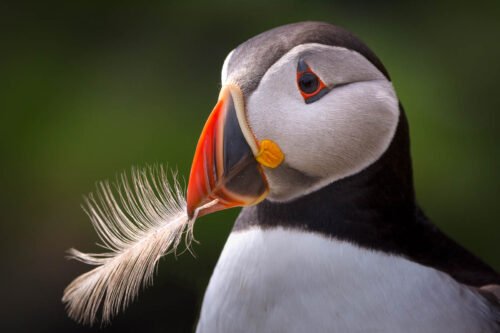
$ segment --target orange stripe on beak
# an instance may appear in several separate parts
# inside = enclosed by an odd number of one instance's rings
[[[241,91],[236,86],[224,86],[221,92],[219,100],[209,117],[204,127],[198,142],[191,169],[187,193],[187,208],[190,219],[197,208],[215,199],[219,201],[215,204],[199,212],[199,216],[224,209],[240,206],[246,206],[258,203],[267,195],[268,187],[261,167],[255,158],[251,147],[242,131],[249,131],[246,125],[246,119],[241,119],[244,114]],[[255,142],[251,142],[252,146],[256,146]],[[244,130],[240,124],[244,123]]]

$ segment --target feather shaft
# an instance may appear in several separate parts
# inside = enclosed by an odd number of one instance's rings
[[[90,194],[85,200],[85,209],[101,241],[101,246],[107,251],[103,253],[84,253],[74,249],[69,249],[69,257],[96,267],[73,280],[66,288],[62,300],[66,306],[69,317],[79,322],[92,325],[97,321],[107,322],[115,315],[133,301],[142,287],[150,285],[159,259],[164,255],[176,251],[184,235],[187,249],[193,239],[193,227],[197,214],[190,221],[186,212],[185,196],[174,174],[171,186],[168,174],[162,167],[150,167],[146,169],[132,169],[130,182],[126,174],[122,174],[113,188],[108,182],[98,183],[96,195]],[[216,204],[212,202],[201,208]]]

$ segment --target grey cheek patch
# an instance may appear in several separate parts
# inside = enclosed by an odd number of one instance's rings
[[[273,169],[266,169],[265,173],[270,183],[272,189],[267,199],[273,201],[288,201],[291,188],[294,191],[305,188],[310,188],[320,180],[320,178],[310,175],[298,170],[287,164],[283,163],[279,168]]]

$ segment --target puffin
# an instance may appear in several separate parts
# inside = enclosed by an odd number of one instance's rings
[[[223,63],[219,98],[203,129],[196,148],[187,189],[187,211],[191,218],[234,207],[243,207],[226,242],[205,293],[196,330],[200,333],[225,332],[464,332],[500,332],[500,274],[438,229],[426,216],[417,203],[413,182],[408,121],[388,72],[380,60],[361,40],[345,29],[328,23],[308,21],[281,26],[262,33],[244,42],[229,53]]]

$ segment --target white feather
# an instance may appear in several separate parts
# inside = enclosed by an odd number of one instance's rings
[[[102,182],[97,185],[97,195],[89,195],[84,208],[107,252],[103,253],[83,253],[75,249],[69,251],[70,257],[97,267],[75,279],[65,290],[62,300],[66,305],[69,316],[82,323],[93,324],[99,319],[98,312],[101,311],[101,320],[105,322],[127,306],[137,295],[141,287],[152,284],[152,278],[158,261],[163,255],[175,251],[184,235],[187,249],[193,238],[193,227],[196,216],[190,221],[187,216],[184,194],[174,174],[171,186],[168,175],[162,167],[142,169],[132,169],[131,175],[132,183],[128,181],[127,175],[123,173],[115,185],[115,192],[109,182]]]

